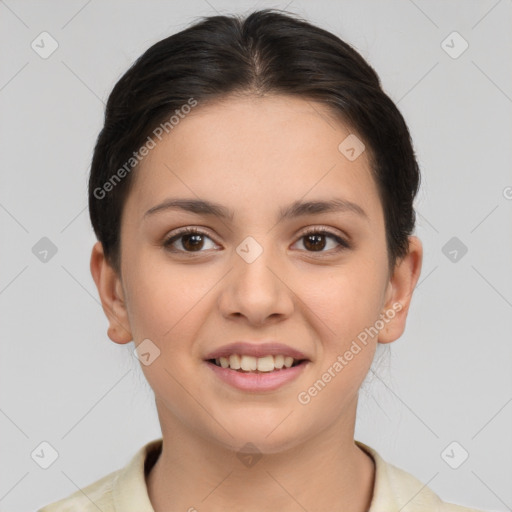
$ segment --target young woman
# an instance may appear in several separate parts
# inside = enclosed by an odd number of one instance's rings
[[[378,343],[387,344],[401,337],[422,261],[422,243],[412,234],[415,223],[413,203],[421,179],[404,117],[380,87],[378,75],[353,48],[332,34],[288,14],[265,9],[244,18],[213,16],[161,41],[145,52],[117,83],[108,100],[104,127],[97,140],[90,176],[89,212],[98,240],[92,251],[91,270],[109,323],[108,336],[118,344],[134,342],[145,375],[154,392],[163,437],[144,446],[126,466],[40,512],[82,511],[125,512],[223,511],[296,511],[395,512],[471,510],[444,502],[418,479],[383,460],[373,448],[353,439],[359,390],[368,372]]]

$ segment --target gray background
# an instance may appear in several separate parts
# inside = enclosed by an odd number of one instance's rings
[[[410,127],[424,177],[417,203],[417,232],[425,246],[424,266],[404,336],[390,346],[390,352],[369,376],[361,394],[356,438],[376,448],[385,459],[415,475],[446,500],[494,511],[512,510],[512,257],[512,1],[300,1],[284,2],[201,0],[182,2],[61,1],[43,2],[0,0],[0,152],[1,156],[0,223],[2,231],[0,278],[1,343],[0,376],[0,511],[30,511],[61,498],[124,465],[145,442],[161,436],[151,392],[132,354],[133,343],[121,347],[107,339],[107,326],[89,270],[90,251],[94,240],[86,207],[86,182],[94,141],[100,129],[106,97],[121,74],[149,45],[189,25],[197,16],[249,11],[264,7],[288,8],[351,42],[379,73],[385,90],[397,102]],[[48,469],[42,469],[30,455],[45,440],[60,454]],[[457,59],[447,54],[441,43],[455,30],[470,44]],[[30,45],[46,30],[60,46],[45,60]],[[44,262],[34,247],[45,236],[58,250]],[[451,468],[441,454],[452,441],[459,443],[449,455],[453,466],[466,450],[470,457],[457,469]],[[453,262],[453,247],[442,248],[454,236],[469,249]],[[452,52],[461,50],[461,40],[447,39]]]

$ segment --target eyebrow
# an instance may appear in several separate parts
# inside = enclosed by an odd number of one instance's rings
[[[354,213],[368,220],[368,216],[364,210],[357,204],[344,199],[336,198],[328,200],[308,201],[304,202],[299,200],[294,202],[288,206],[279,210],[277,221],[278,222],[306,215],[317,214],[332,212],[349,212]],[[222,219],[233,220],[234,212],[224,206],[214,202],[198,199],[168,199],[163,202],[149,209],[144,215],[144,219],[154,214],[172,209],[180,209],[192,213],[202,215],[211,215]]]

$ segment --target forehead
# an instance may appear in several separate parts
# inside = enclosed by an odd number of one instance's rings
[[[365,150],[355,159],[350,160],[341,149],[345,140],[352,142],[357,135],[325,106],[319,103],[295,97],[273,95],[262,97],[231,97],[205,105],[199,104],[159,141],[134,171],[132,188],[128,199],[131,203],[130,210],[140,216],[157,203],[169,197],[198,197],[228,204],[234,210],[274,208],[300,198],[308,199],[338,197],[358,203],[370,214],[379,216],[380,204],[376,187],[371,174],[368,154]]]

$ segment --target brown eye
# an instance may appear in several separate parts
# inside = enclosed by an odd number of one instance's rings
[[[188,234],[182,236],[182,246],[187,250],[193,251],[201,249],[204,244],[204,240],[202,239],[203,235],[199,234]]]
[[[164,241],[163,246],[168,250],[172,252],[201,252],[205,245],[205,239],[212,240],[209,236],[201,231],[194,229],[188,228],[176,234]],[[177,248],[175,244],[179,246]]]
[[[335,234],[324,230],[314,230],[306,233],[301,236],[299,240],[303,240],[303,245],[308,252],[320,252],[325,253],[333,251],[335,252],[350,247],[348,243],[343,239]],[[328,240],[334,241],[334,247],[328,247]],[[327,251],[323,249],[327,247]]]
[[[325,235],[314,233],[316,234],[311,234],[304,236],[304,245],[308,250],[317,251],[322,251],[326,244],[325,239]]]
[[[211,238],[205,233],[193,228],[186,228],[167,239],[162,245],[171,252],[178,253],[203,253],[208,240],[212,242],[214,246],[216,245]],[[324,230],[312,230],[302,235],[299,239],[303,241],[303,246],[307,252],[328,253],[350,248],[350,245],[342,238],[331,232]],[[334,243],[332,247],[329,247],[329,240]]]

